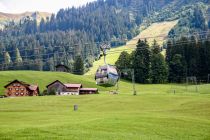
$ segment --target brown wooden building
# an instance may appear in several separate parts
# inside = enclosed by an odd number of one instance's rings
[[[94,94],[98,93],[98,89],[96,88],[80,88],[80,95],[90,94]]]
[[[79,95],[80,93],[80,88],[82,88],[82,84],[64,84],[66,87],[66,91],[65,92],[69,93],[71,95]]]
[[[61,72],[69,72],[70,70],[71,69],[67,66],[62,64],[59,64],[55,66],[56,71]]]
[[[60,95],[61,93],[62,92],[66,90],[66,88],[64,84],[58,80],[55,81],[46,86],[47,88],[47,92],[48,94],[52,92],[55,92],[57,94],[55,95]]]
[[[21,81],[15,80],[11,82],[5,86],[6,90],[5,89],[5,94],[8,98],[9,96],[13,97],[29,96],[38,96],[39,94],[39,89],[38,85],[31,85]]]
[[[78,95],[82,94],[80,95],[89,94],[95,94],[99,91],[98,90],[97,88],[83,88],[82,84],[64,84],[58,80],[57,80],[53,82],[48,85],[47,86],[47,91],[48,93],[53,92],[55,92],[57,96],[58,95]]]

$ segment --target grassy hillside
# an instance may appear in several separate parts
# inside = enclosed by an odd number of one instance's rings
[[[119,95],[112,95],[108,94],[110,90],[114,90],[116,88],[106,88],[96,86],[93,76],[83,76],[73,75],[68,73],[50,72],[24,71],[6,71],[0,73],[0,92],[3,93],[3,86],[12,80],[17,79],[32,83],[38,83],[42,91],[47,84],[57,79],[63,82],[77,83],[81,83],[88,87],[95,87],[99,88],[100,94],[83,96],[55,96],[33,97],[8,98],[0,99],[0,116],[1,120],[0,131],[0,139],[13,139],[17,140],[21,139],[34,140],[58,139],[87,140],[104,140],[125,140],[129,139],[136,140],[166,140],[170,139],[195,140],[202,140],[210,138],[210,118],[210,85],[199,85],[197,93],[195,86],[188,86],[175,84],[157,85],[146,85],[136,84],[137,96],[132,96],[132,83],[123,80],[119,84]],[[76,103],[80,109],[76,112],[73,111],[73,107]]]
[[[151,44],[154,40],[155,39],[156,39],[158,44],[162,45],[163,42],[166,41],[166,37],[167,37],[169,32],[178,22],[178,20],[174,20],[176,21],[170,21],[155,23],[152,24],[147,28],[143,30],[141,29],[144,28],[145,27],[140,27],[140,30],[142,30],[142,31],[138,36],[134,38],[135,40],[133,40],[130,41],[126,44],[132,44],[136,43],[136,41],[134,41],[139,39],[142,38],[148,38],[147,41]],[[157,36],[162,36],[160,37]],[[155,38],[152,37],[157,37]],[[153,38],[150,38],[151,37]]]
[[[159,36],[165,36],[163,37],[159,38],[152,38],[148,39],[148,41],[150,44],[154,41],[152,40],[156,39],[160,45],[161,44],[165,41],[165,38],[164,38],[166,35],[167,36],[170,30],[176,25],[178,21],[171,21],[167,22],[155,23],[150,26],[146,29],[144,30],[137,36],[132,40],[127,42],[128,43],[124,46],[116,48],[112,48],[108,53],[107,58],[107,63],[110,64],[115,64],[115,63],[119,57],[120,53],[125,50],[129,52],[130,53],[136,46],[135,44],[137,43],[138,39],[143,38]],[[103,57],[98,61],[94,62],[93,67],[89,69],[91,70],[87,72],[86,75],[91,75],[95,74],[96,71],[99,66],[104,65],[104,59]],[[127,50],[130,49],[132,50]]]
[[[99,86],[98,87],[95,83],[94,76],[90,75],[81,76],[68,73],[56,72],[49,72],[29,71],[2,71],[0,74],[1,79],[0,80],[0,95],[4,95],[4,85],[5,85],[10,81],[12,81],[16,79],[33,84],[38,84],[40,87],[41,92],[42,90],[46,89],[46,85],[56,80],[59,80],[66,83],[81,83],[86,87],[94,87],[99,88],[100,93],[109,93],[109,91],[114,90],[117,88],[115,87],[111,87],[107,88]],[[199,85],[198,88],[198,93],[196,91],[196,87],[192,85],[187,87],[187,89],[185,85],[179,84],[154,85],[150,84],[144,85],[140,84],[136,84],[137,95],[138,94],[172,94],[175,90],[177,94],[185,94],[189,95],[193,94],[210,94],[210,86],[208,85]],[[133,87],[132,83],[125,81],[121,80],[119,83],[119,93],[121,94],[132,95],[133,91]]]
[[[171,139],[184,140],[206,140],[210,139],[210,107],[210,95],[195,95],[191,96],[185,95],[156,95],[141,95],[137,96],[125,95],[101,95],[79,96],[74,96],[60,97],[56,96],[46,97],[30,97],[16,98],[0,99],[0,116],[1,120],[0,131],[0,139],[13,139],[17,140],[21,139],[34,140],[58,139],[85,140],[129,140],[167,140]],[[76,112],[73,111],[73,105],[75,104],[79,105],[79,110]]]
[[[33,84],[38,84],[40,88],[40,89],[42,92],[45,88],[46,90],[46,85],[56,80],[59,80],[66,83],[81,83],[85,86],[83,87],[96,87],[95,82],[93,77],[87,76],[86,77],[82,76],[74,75],[69,73],[53,72],[48,72],[30,71],[6,71],[4,72],[0,72],[0,94],[3,94],[4,90],[3,86],[7,84],[10,81],[12,81],[16,79]],[[104,90],[104,88],[102,87],[98,87],[100,89]]]

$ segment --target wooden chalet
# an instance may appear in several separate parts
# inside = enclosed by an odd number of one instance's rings
[[[66,87],[66,91],[65,92],[71,95],[79,95],[80,93],[80,88],[82,88],[82,84],[64,84]]]
[[[47,93],[55,92],[57,94],[55,95],[60,95],[61,93],[62,92],[66,90],[64,89],[66,89],[64,84],[58,80],[55,81],[46,86],[47,88]]]
[[[8,84],[4,86],[6,88],[5,92],[5,96],[10,97],[14,97],[29,96],[38,96],[39,94],[39,89],[38,85],[31,85],[21,81],[15,80],[13,81]]]
[[[69,72],[70,70],[71,69],[67,66],[62,64],[59,64],[55,66],[56,71],[61,72]]]
[[[53,92],[57,93],[55,94],[58,95],[77,95],[92,94],[96,94],[98,91],[98,89],[94,88],[83,88],[82,84],[64,84],[58,80],[55,81],[46,86],[47,87],[47,91],[48,93]]]

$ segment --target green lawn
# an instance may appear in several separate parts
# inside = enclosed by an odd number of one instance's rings
[[[32,139],[37,140],[55,139],[86,140],[114,140],[172,140],[206,140],[210,139],[210,85],[199,85],[197,93],[195,86],[189,86],[174,84],[152,85],[146,85],[136,84],[137,96],[132,96],[132,84],[126,81],[119,82],[119,95],[112,95],[108,94],[110,90],[114,90],[115,87],[109,88],[99,87],[95,85],[93,76],[78,76],[66,73],[50,72],[20,71],[9,71],[5,72],[0,72],[0,85],[4,85],[9,81],[17,79],[32,83],[38,83],[43,91],[46,84],[54,80],[58,79],[64,82],[77,83],[81,83],[89,87],[98,87],[100,94],[95,95],[77,96],[66,96],[64,97],[58,96],[29,97],[9,98],[0,99],[0,116],[1,120],[0,127],[0,139],[28,140]],[[76,112],[73,111],[73,104],[79,105],[79,110]],[[4,86],[0,86],[2,92]],[[176,92],[174,95],[174,89]]]
[[[30,97],[16,98],[0,99],[0,116],[1,120],[0,131],[0,139],[27,139],[42,140],[51,139],[89,140],[87,139],[96,140],[102,139],[107,140],[167,140],[171,139],[178,140],[206,140],[210,139],[210,95],[164,95],[146,94],[135,96],[123,94],[119,95],[114,95],[103,94],[99,95],[75,96],[60,97],[56,96],[46,97]],[[73,111],[73,105],[75,104],[79,105],[79,110],[76,112]]]

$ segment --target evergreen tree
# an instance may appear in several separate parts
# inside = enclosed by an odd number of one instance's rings
[[[153,54],[159,54],[161,51],[160,46],[158,45],[156,40],[154,40],[152,46],[152,51],[151,49],[152,53]]]
[[[130,55],[125,51],[123,51],[120,55],[118,59],[115,64],[117,67],[117,68],[121,70],[130,68]]]
[[[159,46],[155,40],[154,41],[154,42],[152,46],[152,50],[151,63],[151,79],[152,83],[158,84],[156,83],[162,83],[166,82],[168,77],[167,78],[168,74],[167,67],[164,57],[161,53],[160,47]]]
[[[186,62],[184,62],[183,57],[183,56],[179,54],[175,54],[169,64],[169,81],[172,82],[183,82],[181,81],[185,80],[186,76]]]
[[[172,54],[171,50],[172,52],[172,43],[169,39],[167,43],[166,56],[166,61],[168,64],[171,60],[172,58],[171,54],[172,56],[171,52]]]
[[[143,83],[148,83],[150,78],[150,73],[149,75],[150,70],[151,52],[149,48],[149,46],[146,40],[145,41],[139,40],[137,44],[137,47],[132,58],[132,64],[134,69],[135,77],[136,82]]]
[[[23,61],[18,48],[16,48],[15,55],[15,63],[19,64],[23,62],[21,61]]]
[[[12,62],[10,55],[7,51],[4,56],[4,68],[5,70],[10,69],[10,66]]]
[[[82,58],[79,54],[79,56],[76,56],[74,64],[74,73],[76,74],[83,75],[84,73],[84,63]]]
[[[5,54],[5,58],[4,58],[6,66],[7,65],[11,64],[12,61],[11,60],[10,54],[7,52]]]

